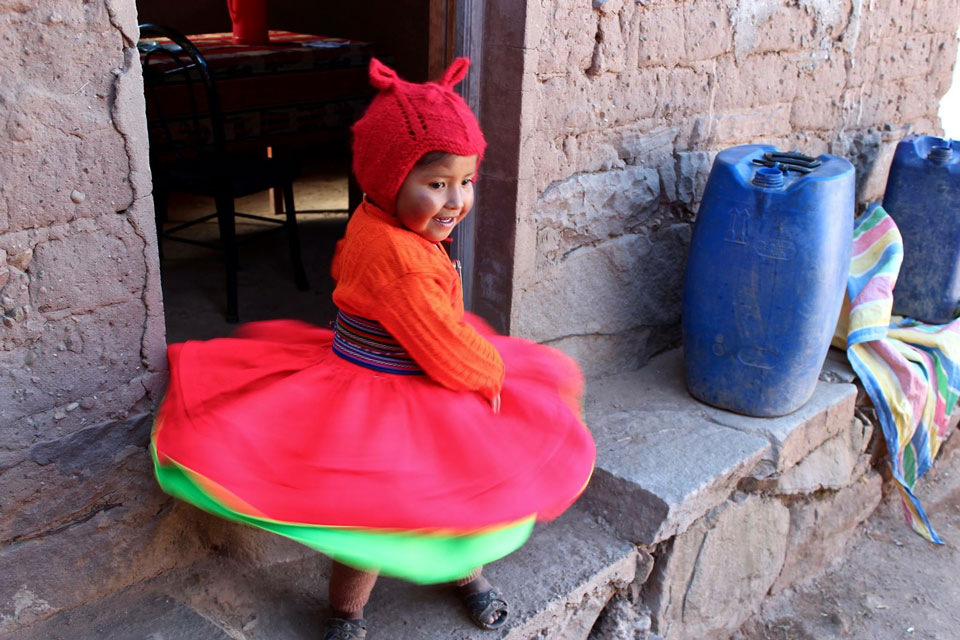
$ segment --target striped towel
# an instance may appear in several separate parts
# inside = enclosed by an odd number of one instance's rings
[[[894,221],[880,205],[874,205],[855,223],[851,266],[847,289],[847,297],[834,340],[837,346],[845,345],[848,358],[876,409],[887,447],[893,474],[900,491],[907,520],[916,532],[933,542],[941,544],[914,492],[917,480],[931,467],[941,444],[946,439],[949,418],[956,405],[960,383],[960,319],[945,325],[925,325],[911,319],[891,315],[894,288],[903,257],[902,239]]]

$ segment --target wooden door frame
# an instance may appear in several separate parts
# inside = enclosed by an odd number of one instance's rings
[[[431,80],[438,79],[455,56],[457,26],[457,11],[459,2],[455,0],[429,0],[428,51],[428,62],[427,77]]]
[[[428,77],[432,79],[439,78],[447,67],[456,57],[465,56],[471,58],[471,67],[467,77],[457,89],[480,119],[480,92],[482,72],[482,48],[485,0],[429,0],[430,7]],[[463,269],[463,293],[465,306],[472,309],[476,228],[474,222],[479,207],[475,204],[473,212],[454,229],[452,250],[453,256],[461,261]]]

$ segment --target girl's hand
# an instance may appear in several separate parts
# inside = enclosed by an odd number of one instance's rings
[[[499,393],[494,397],[490,401],[492,409],[494,414],[499,414],[501,405],[501,398]]]

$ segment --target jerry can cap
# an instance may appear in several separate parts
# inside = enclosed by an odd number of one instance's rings
[[[756,186],[768,188],[775,188],[784,185],[784,173],[780,168],[763,166],[757,169],[752,182]]]

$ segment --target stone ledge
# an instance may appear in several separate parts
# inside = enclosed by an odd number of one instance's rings
[[[696,401],[687,393],[683,377],[682,352],[678,349],[657,356],[643,369],[594,380],[588,384],[586,419],[597,441],[598,455],[597,470],[584,498],[584,507],[608,521],[619,534],[634,542],[651,545],[683,531],[703,515],[726,500],[741,479],[754,475],[767,476],[791,467],[824,442],[838,433],[852,421],[857,388],[836,375],[826,377],[840,382],[819,381],[812,399],[794,413],[780,418],[752,418],[717,409]]]
[[[473,627],[453,589],[446,585],[421,586],[381,577],[365,612],[372,637],[399,640],[442,638],[449,640],[527,640],[533,637],[585,640],[604,606],[617,591],[626,588],[635,578],[640,557],[635,547],[611,536],[593,517],[574,507],[554,522],[537,526],[529,541],[515,553],[485,569],[485,574],[504,591],[511,604],[511,617],[505,629],[496,634]],[[26,628],[2,640],[45,640],[56,637],[125,640],[129,638],[212,640],[243,638],[247,640],[306,640],[318,637],[328,610],[325,600],[330,560],[314,552],[307,557],[256,568],[245,559],[216,556],[137,585],[103,599],[60,614]]]
[[[94,606],[83,606],[67,611],[48,620],[4,636],[4,640],[35,640],[67,638],[77,640],[130,640],[134,639],[157,640],[178,638],[194,640],[229,640],[233,637],[172,597],[134,588],[119,592],[100,601]]]
[[[855,385],[847,383],[834,383],[820,381],[809,401],[790,415],[774,418],[760,418],[741,415],[711,407],[705,407],[706,414],[718,423],[736,430],[754,434],[767,439],[773,446],[766,459],[772,471],[781,472],[793,466],[821,444],[838,433],[849,424],[854,412],[854,405],[857,393]]]
[[[880,502],[882,495],[882,480],[878,473],[869,470],[847,486],[818,500],[809,497],[789,504],[791,527],[787,540],[787,551],[784,563],[770,593],[775,594],[821,570],[843,557],[845,547],[857,526],[871,515]]]
[[[387,578],[379,580],[365,614],[373,636],[400,640],[426,638],[443,638],[447,640],[489,640],[493,637],[505,640],[526,640],[533,637],[585,640],[598,615],[617,589],[625,587],[635,578],[638,556],[634,546],[612,537],[589,515],[573,507],[555,522],[537,526],[528,543],[508,557],[487,567],[484,574],[504,591],[511,604],[511,617],[505,629],[496,634],[476,628],[469,622],[455,593],[445,585],[419,586]],[[261,620],[262,634],[247,634],[250,640],[309,637],[276,634],[285,624],[281,616],[274,616],[275,607],[265,600],[262,606],[262,615],[275,617]],[[324,596],[324,581],[314,582],[317,595]],[[287,571],[277,566],[274,571]]]
[[[657,558],[651,578],[644,587],[643,600],[652,613],[654,631],[671,639],[724,639],[743,622],[749,612],[758,608],[764,596],[779,574],[785,558],[790,521],[790,511],[777,500],[757,495],[738,494],[666,544]]]
[[[575,507],[554,522],[537,527],[528,543],[502,561],[490,565],[485,572],[493,583],[501,587],[511,600],[512,614],[502,640],[526,640],[537,637],[585,640],[601,611],[617,590],[624,588],[634,580],[637,571],[638,555],[635,547],[611,536],[593,517]],[[464,623],[464,611],[455,600],[452,604],[426,594],[426,600],[417,604],[411,616],[405,616],[404,624],[415,624],[417,620],[430,620],[420,630],[420,635],[406,633],[409,638],[447,638],[451,640],[489,640],[491,634]],[[381,614],[379,608],[371,611],[379,618],[382,614],[387,620],[376,623],[378,631],[383,626],[383,637],[400,639],[402,627],[395,622],[405,608],[406,593],[385,597],[375,605],[386,610]],[[413,587],[395,582],[389,586],[406,591]]]

